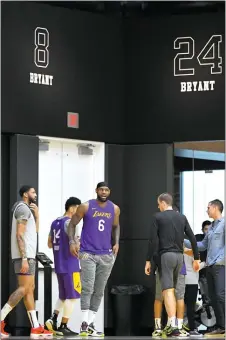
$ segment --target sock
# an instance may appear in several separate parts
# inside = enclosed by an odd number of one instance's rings
[[[2,309],[1,312],[1,321],[3,321],[13,308],[7,303],[6,303]]]
[[[171,322],[170,318],[168,318],[167,325],[167,327],[170,327],[171,326]]]
[[[96,312],[89,310],[88,317],[88,323],[89,325],[94,322],[95,317],[97,312]]]
[[[61,323],[60,328],[65,328],[67,325],[67,323]]]
[[[176,317],[175,316],[170,318],[169,319],[171,327],[175,328],[176,326]]]
[[[82,322],[86,322],[88,325],[88,316],[89,310],[82,310],[81,312],[82,318]]]
[[[63,318],[71,319],[70,318],[73,312],[76,301],[76,299],[66,299],[64,303],[63,316],[62,314]]]
[[[59,312],[59,314],[62,310],[63,309],[65,300],[58,299],[55,306],[54,310]]]
[[[58,315],[59,314],[53,313],[51,318],[52,320],[57,321]]]
[[[155,318],[155,329],[161,329],[161,318]]]
[[[183,319],[177,319],[177,321],[178,329],[182,329],[183,321]]]
[[[32,328],[38,328],[40,326],[38,321],[37,319],[37,315],[35,310],[30,311],[26,312],[28,313],[28,315]]]

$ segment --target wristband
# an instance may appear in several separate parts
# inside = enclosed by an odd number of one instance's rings
[[[24,257],[23,259],[22,257],[22,261],[27,260],[27,257]]]
[[[69,245],[74,244],[75,244],[77,243],[73,240],[70,240],[69,243]]]

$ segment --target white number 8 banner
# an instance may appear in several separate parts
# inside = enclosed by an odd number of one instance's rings
[[[49,43],[49,33],[47,29],[46,28],[38,27],[35,29],[34,38],[35,45],[34,56],[34,62],[37,67],[46,68],[48,67],[49,63],[49,49],[48,51]]]

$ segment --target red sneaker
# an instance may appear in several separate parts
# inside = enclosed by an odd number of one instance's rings
[[[4,330],[5,326],[5,322],[3,321],[1,321],[1,338],[7,338],[11,335]]]
[[[33,328],[31,329],[30,338],[35,339],[43,338],[52,339],[53,337],[53,333],[49,331],[44,329],[44,327],[40,325],[38,328]]]

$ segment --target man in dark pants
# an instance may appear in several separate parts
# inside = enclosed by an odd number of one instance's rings
[[[210,304],[208,289],[207,278],[207,274],[206,267],[205,267],[199,271],[199,282],[202,298],[203,303],[206,304]],[[207,220],[202,223],[202,234],[197,234],[195,235],[196,239],[197,242],[202,241],[207,233],[208,233],[209,228],[212,223],[208,220]],[[200,261],[202,262],[206,262],[207,254],[207,250],[205,251],[200,252]]]
[[[145,271],[146,275],[150,275],[151,269],[151,264],[154,254],[158,253],[160,257],[160,278],[164,302],[168,317],[169,327],[167,330],[167,336],[181,336],[176,321],[176,307],[175,290],[180,272],[183,264],[183,247],[184,235],[185,233],[191,242],[194,255],[193,269],[198,272],[199,268],[199,255],[195,237],[188,222],[186,217],[178,212],[174,211],[172,207],[173,199],[169,193],[163,193],[158,198],[158,205],[160,212],[154,215],[151,227],[150,234],[148,252],[146,260]]]
[[[216,199],[208,203],[207,212],[209,217],[214,219],[214,220],[208,231],[207,235],[205,237],[201,242],[197,242],[198,248],[201,251],[205,251],[207,248],[207,258],[206,262],[207,266],[207,279],[209,295],[215,313],[216,319],[216,326],[215,330],[210,333],[205,334],[207,335],[216,336],[220,334],[225,334],[225,221],[222,216],[223,208],[223,204],[220,200]],[[189,248],[191,243],[187,240],[185,240],[185,246]]]

